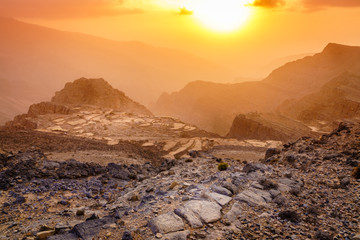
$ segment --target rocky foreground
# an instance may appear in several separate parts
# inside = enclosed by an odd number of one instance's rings
[[[156,163],[149,162],[141,165],[125,165],[110,163],[106,165],[79,162],[73,159],[66,161],[49,161],[41,150],[36,149],[15,153],[1,151],[0,157],[0,200],[1,204],[0,227],[0,239],[104,239],[360,239],[360,180],[359,162],[360,158],[360,125],[353,123],[343,123],[333,132],[318,139],[304,137],[295,142],[286,144],[280,149],[272,148],[267,150],[265,157],[258,162],[249,162],[245,159],[215,158],[212,151],[191,151],[188,158],[173,160],[163,160]]]

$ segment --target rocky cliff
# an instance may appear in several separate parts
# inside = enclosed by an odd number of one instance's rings
[[[287,141],[291,140],[295,140],[305,135],[310,136],[316,136],[316,133],[313,133],[310,128],[299,122],[283,116],[275,114],[269,114],[251,113],[246,115],[242,114],[238,115],[234,120],[230,130],[227,136],[228,138],[245,139],[272,140]]]

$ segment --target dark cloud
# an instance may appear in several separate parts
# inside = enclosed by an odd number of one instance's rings
[[[285,5],[285,0],[256,0],[250,5],[257,7],[274,8],[279,7]]]
[[[96,17],[129,14],[142,13],[142,9],[129,9],[124,7],[124,0],[1,0],[0,9],[0,16],[32,18],[79,18]]]
[[[180,8],[178,13],[176,14],[181,15],[193,15],[193,11],[189,10],[184,7],[182,8]]]

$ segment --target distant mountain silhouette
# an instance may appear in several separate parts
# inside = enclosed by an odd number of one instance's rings
[[[267,78],[259,82],[250,82],[234,84],[221,84],[199,81],[190,83],[180,91],[169,94],[163,94],[156,103],[155,113],[164,114],[177,117],[183,120],[197,125],[205,130],[224,135],[228,132],[235,117],[239,114],[245,114],[249,112],[272,112],[285,100],[304,97],[306,95],[317,92],[326,83],[332,79],[347,71],[356,74],[360,74],[360,47],[347,46],[338,44],[329,43],[321,53],[292,62],[288,63],[272,72]]]
[[[31,103],[47,100],[51,97],[51,93],[62,87],[67,81],[81,77],[102,77],[106,79],[115,87],[121,89],[137,101],[144,103],[154,102],[163,91],[173,91],[180,88],[189,82],[198,79],[219,80],[226,79],[223,73],[227,71],[215,64],[203,59],[182,51],[152,46],[139,42],[126,42],[114,41],[83,34],[60,31],[22,22],[7,18],[0,18],[0,94],[1,118],[11,118],[15,115],[25,111]]]

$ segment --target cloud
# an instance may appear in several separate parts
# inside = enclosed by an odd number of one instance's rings
[[[143,10],[136,8],[127,8],[125,5],[124,0],[1,0],[0,9],[0,16],[31,18],[86,18],[127,14],[143,13]]]
[[[256,0],[250,5],[253,6],[257,7],[274,8],[279,7],[285,5],[285,0]]]
[[[303,0],[304,5],[308,7],[360,7],[360,1],[358,0]]]
[[[252,4],[253,6],[260,7],[272,8],[282,6],[286,3],[285,2],[284,0],[255,0]]]
[[[193,15],[193,11],[189,10],[184,7],[182,8],[180,8],[178,13],[176,14],[181,15]]]

